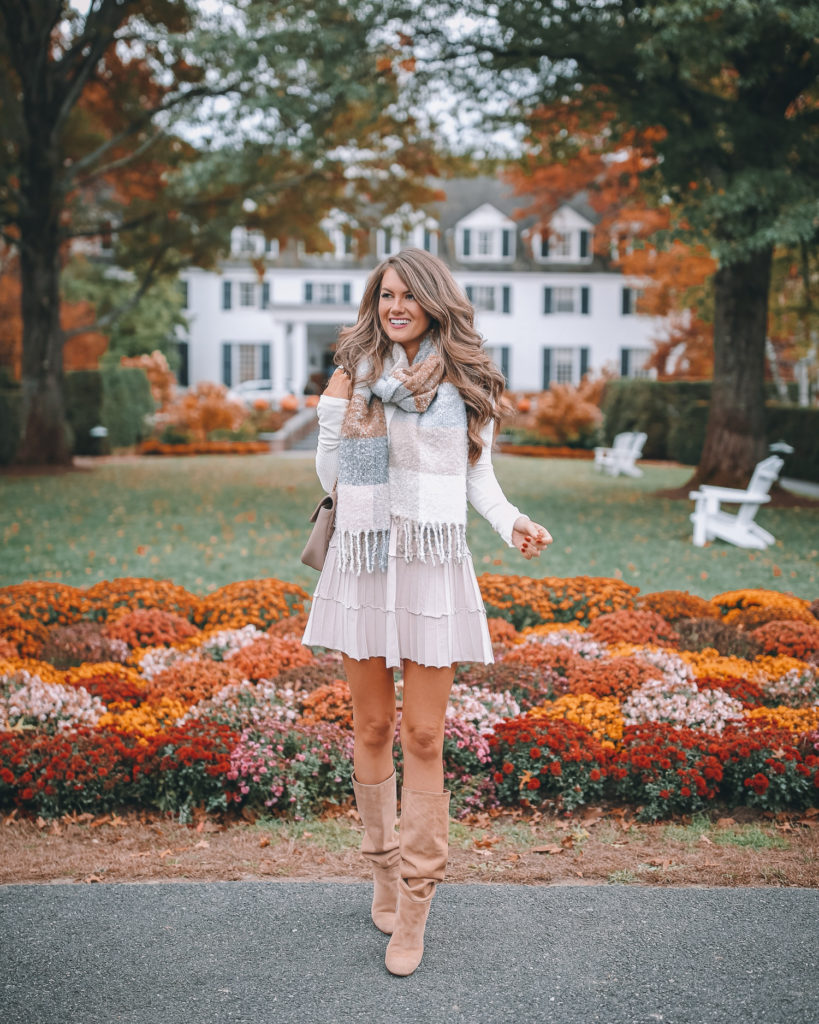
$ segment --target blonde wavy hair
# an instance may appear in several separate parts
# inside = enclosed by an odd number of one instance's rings
[[[474,327],[474,309],[441,259],[419,248],[408,248],[386,259],[373,270],[364,291],[356,324],[340,331],[334,361],[347,372],[355,384],[357,371],[363,360],[367,360],[371,369],[363,383],[372,383],[381,375],[385,359],[393,344],[381,326],[378,311],[382,278],[389,267],[393,268],[415,299],[430,317],[433,342],[444,361],[445,378],[456,386],[466,406],[468,435],[468,457],[470,464],[478,460],[483,448],[479,430],[490,420],[499,423],[505,382],[503,376],[482,347],[484,340]]]

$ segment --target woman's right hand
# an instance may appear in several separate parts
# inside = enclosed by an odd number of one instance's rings
[[[331,377],[326,388],[323,393],[324,396],[331,397],[335,397],[350,400],[352,393],[352,386],[350,377],[343,368],[338,367]]]

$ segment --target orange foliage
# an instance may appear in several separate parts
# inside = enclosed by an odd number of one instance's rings
[[[670,622],[684,618],[719,618],[719,611],[713,603],[690,593],[683,591],[669,590],[642,595],[638,598],[637,607],[641,610],[646,610],[655,612]]]
[[[302,701],[302,718],[305,723],[335,722],[347,727],[352,728],[352,700],[348,685],[344,680],[336,680],[330,683],[318,687]]]
[[[594,234],[594,251],[608,259],[612,240],[617,246],[616,262],[624,274],[640,283],[642,292],[638,305],[639,312],[664,319],[663,331],[654,340],[656,346],[650,362],[661,378],[700,379],[711,375],[713,331],[704,316],[705,286],[717,267],[705,248],[676,241],[667,249],[660,249],[649,242],[655,232],[672,228],[672,211],[654,206],[644,190],[644,174],[656,164],[655,144],[665,136],[661,127],[642,131],[613,129],[613,114],[600,95],[596,113],[591,114],[587,98],[562,102],[537,110],[530,120],[529,150],[521,166],[511,169],[506,176],[519,194],[531,195],[534,201],[521,215],[536,215],[545,231],[557,208],[582,191],[600,218]]]
[[[602,577],[541,578],[535,579],[528,577],[485,573],[477,579],[489,615],[500,615],[513,621],[525,619],[529,621],[517,622],[518,626],[554,621],[588,623],[601,614],[632,607],[639,591],[637,587],[619,580]]]
[[[311,651],[300,643],[300,639],[292,637],[276,637],[268,635],[244,647],[228,661],[230,666],[244,678],[254,682],[273,679],[281,672],[289,668],[311,664],[315,661]]]
[[[537,397],[532,417],[535,431],[545,439],[560,444],[571,444],[586,441],[602,423],[603,417],[600,407],[605,380],[586,376],[577,387],[567,384],[555,384]]]
[[[159,410],[163,410],[172,398],[176,384],[175,377],[169,366],[167,359],[158,349],[149,355],[145,354],[133,357],[121,357],[120,366],[140,368],[145,372],[150,384],[152,396]]]
[[[19,276],[19,262],[15,256],[9,256],[0,263],[0,366],[8,368],[13,379],[20,379],[22,371],[22,339],[23,329],[21,309],[21,284]],[[100,358],[108,347],[108,338],[100,332],[81,332],[68,339],[63,348],[63,363],[65,371],[96,369]],[[95,316],[93,304],[84,301],[71,303],[63,302],[60,309],[61,326],[64,331],[70,331],[84,324],[93,323]]]
[[[164,426],[173,426],[184,432],[188,433],[193,441],[202,442],[206,441],[209,433],[215,430],[237,431],[248,416],[248,411],[242,403],[227,398],[227,390],[223,385],[210,382],[200,382],[195,388],[177,396],[167,404],[163,411],[160,422]]]

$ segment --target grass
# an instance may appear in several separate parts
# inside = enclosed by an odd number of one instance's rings
[[[742,825],[735,827],[715,827],[705,815],[695,815],[688,825],[669,825],[664,828],[663,835],[665,839],[693,845],[704,840],[718,846],[732,846],[748,848],[756,851],[770,849],[784,850],[790,845],[783,837],[757,823]]]
[[[106,462],[70,473],[0,477],[0,534],[3,544],[0,585],[40,578],[78,585],[129,575],[169,579],[201,594],[234,580],[272,576],[313,588],[317,575],[300,563],[299,556],[308,531],[307,517],[320,492],[310,455],[265,455],[239,457],[209,456]],[[470,511],[470,545],[477,571],[560,576],[590,575],[621,578],[645,591],[682,588],[707,597],[731,588],[773,588],[813,599],[819,590],[819,506],[760,510],[759,521],[779,539],[768,552],[750,552],[717,542],[701,550],[691,545],[690,502],[656,497],[654,491],[683,485],[691,473],[686,467],[649,465],[639,480],[597,475],[590,462],[497,456],[497,476],[510,500],[551,530],[556,541],[540,561],[526,563],[476,514]]]

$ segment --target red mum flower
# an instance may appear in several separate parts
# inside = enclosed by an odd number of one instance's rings
[[[514,770],[514,766],[508,762],[503,763],[503,772],[506,774],[511,774]]]
[[[551,763],[550,768],[551,775],[558,776],[562,775],[562,767],[559,761],[555,761]]]
[[[541,751],[538,747],[534,746],[529,750],[530,756],[534,759],[538,759],[541,755]]]
[[[540,781],[536,778],[531,778],[527,784],[527,788],[531,790],[540,789]]]

